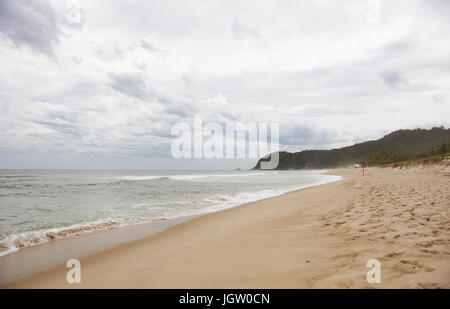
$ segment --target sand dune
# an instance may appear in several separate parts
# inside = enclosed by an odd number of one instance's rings
[[[75,288],[117,287],[134,288],[450,288],[450,176],[448,164],[429,167],[418,167],[406,169],[378,168],[369,168],[363,178],[360,170],[335,170],[330,173],[346,177],[342,181],[302,190],[200,217],[173,227],[147,238],[133,242],[81,259],[82,271],[82,284],[70,285],[65,282],[66,270],[65,265],[29,277],[5,286],[40,288],[56,287]],[[366,281],[368,259],[378,259],[381,263],[381,284],[371,284]]]

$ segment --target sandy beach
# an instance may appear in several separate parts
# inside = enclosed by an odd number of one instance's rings
[[[450,166],[436,165],[431,167],[397,168],[367,168],[364,178],[360,169],[334,170],[330,174],[344,176],[344,180],[297,191],[195,218],[145,238],[102,251],[81,259],[81,283],[69,285],[66,281],[67,268],[62,265],[6,285],[1,288],[450,288]],[[378,259],[381,264],[381,284],[371,284],[366,281],[368,259]]]

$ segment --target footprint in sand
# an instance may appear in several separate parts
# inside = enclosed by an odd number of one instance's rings
[[[427,241],[429,242],[424,242],[417,244],[422,247],[429,248],[435,245],[435,242],[433,241]]]
[[[383,257],[390,258],[391,258],[399,256],[403,254],[403,252],[394,252],[396,251],[392,252],[388,254],[387,254]]]
[[[422,252],[435,255],[435,254],[439,254],[441,252],[437,250],[433,250],[423,249],[420,251]]]
[[[426,272],[430,272],[434,270],[433,268],[428,267],[421,264],[416,261],[402,260],[400,260],[400,262],[397,266],[396,268],[400,271],[406,273],[417,273],[425,271]]]
[[[416,285],[420,288],[425,289],[439,289],[441,288],[438,283],[419,283]]]

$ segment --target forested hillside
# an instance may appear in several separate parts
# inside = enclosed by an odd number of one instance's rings
[[[308,150],[294,153],[284,152],[280,152],[280,161],[277,169],[299,169],[312,168],[310,169],[341,167],[347,166],[363,160],[369,163],[383,163],[396,162],[414,157],[421,157],[442,151],[446,152],[448,147],[447,143],[450,143],[450,130],[443,127],[436,127],[429,130],[421,129],[395,131],[377,140],[369,141],[342,148],[329,150]],[[260,161],[265,159],[260,159],[253,169],[260,169]],[[444,148],[439,151],[439,147]]]

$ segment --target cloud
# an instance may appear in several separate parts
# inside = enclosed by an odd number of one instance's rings
[[[68,0],[65,12],[65,15],[61,22],[64,26],[81,31],[83,27],[87,20],[87,15],[86,11],[82,9],[81,4],[78,0]]]
[[[234,35],[237,39],[239,39],[254,38],[259,37],[259,33],[256,30],[244,25],[237,19],[235,19],[231,27]]]
[[[280,136],[279,140],[281,145],[291,146],[293,145],[300,149],[312,149],[323,148],[330,144],[339,142],[337,133],[326,129],[320,129],[313,126],[304,125],[296,124],[286,126],[280,126]]]
[[[434,13],[434,15],[440,18],[445,22],[450,23],[448,16],[450,15],[450,5],[449,1],[445,0],[422,0],[422,4],[423,8]]]
[[[110,73],[109,76],[111,80],[110,86],[115,90],[122,93],[144,100],[150,100],[154,97],[154,93],[152,91],[147,85],[143,78],[137,74],[128,74],[126,73],[122,74],[118,74]]]
[[[26,45],[30,47],[33,51],[51,56],[54,56],[54,47],[59,41],[58,37],[59,31],[56,14],[52,6],[46,0],[22,0],[12,1],[2,0],[0,3],[0,32],[12,41],[18,47]]]
[[[189,106],[187,101],[166,93],[162,91],[158,91],[149,87],[147,83],[141,75],[134,73],[122,73],[118,74],[110,73],[108,75],[111,80],[110,86],[114,90],[129,96],[148,102],[154,103],[160,107],[160,110],[167,114],[165,116],[175,116],[179,118],[188,117],[192,116],[196,109],[193,105]]]
[[[444,103],[445,101],[445,94],[443,93],[438,93],[433,96],[433,101],[437,103]]]
[[[367,9],[364,2],[351,0],[340,3],[330,0],[312,2],[263,0],[257,3],[245,0],[235,2],[198,0],[194,3],[172,0],[129,3],[118,0],[82,1],[80,24],[68,24],[66,2],[55,0],[0,1],[0,150],[6,152],[20,151],[31,156],[38,152],[69,154],[81,154],[94,157],[100,154],[111,158],[133,156],[149,157],[168,156],[171,141],[170,128],[176,122],[192,123],[194,115],[201,115],[205,122],[254,122],[279,121],[282,147],[291,150],[342,147],[360,141],[381,137],[381,133],[403,128],[434,125],[449,125],[450,104],[446,104],[450,81],[450,30],[448,15],[449,2],[444,0],[403,0],[382,2],[380,23],[368,23],[366,17]]]
[[[167,51],[156,47],[152,44],[149,43],[144,40],[141,40],[140,42],[140,46],[146,50],[152,53],[156,53],[161,57],[165,57],[169,54],[168,53]]]
[[[398,86],[406,82],[405,81],[405,80],[400,72],[396,71],[392,71],[388,70],[389,71],[384,71],[379,74],[386,85],[393,89],[397,88]]]

